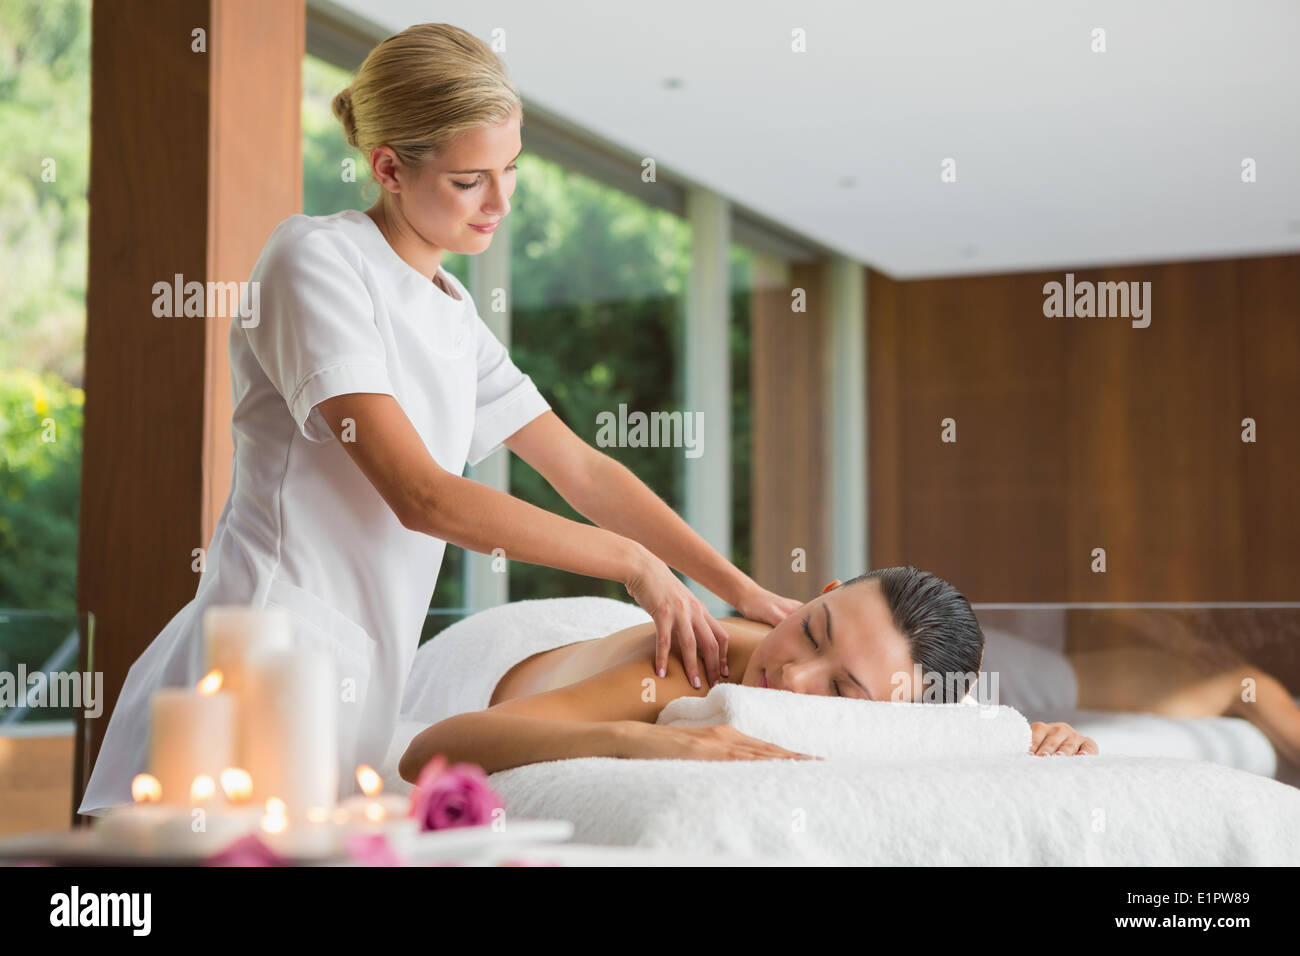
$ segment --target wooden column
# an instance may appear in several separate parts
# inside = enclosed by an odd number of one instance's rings
[[[230,385],[226,344],[230,317],[155,317],[153,285],[181,274],[185,281],[244,282],[274,225],[301,208],[301,66],[304,53],[305,17],[303,0],[122,0],[94,4],[92,16],[91,156],[86,351],[86,399],[78,578],[79,608],[95,615],[93,670],[104,673],[104,714],[77,733],[93,762],[129,666],[198,588],[193,549],[206,548],[230,485]],[[73,821],[85,782],[80,760],[74,770]]]
[[[793,266],[787,285],[755,290],[752,299],[752,357],[751,390],[753,405],[752,499],[753,576],[759,584],[791,598],[810,600],[834,576],[829,562],[830,540],[825,503],[830,488],[825,377],[828,373],[825,341],[829,333],[830,263],[820,262]],[[791,311],[792,291],[799,288],[806,293],[807,312]],[[791,569],[793,549],[803,548],[808,563],[804,572]]]

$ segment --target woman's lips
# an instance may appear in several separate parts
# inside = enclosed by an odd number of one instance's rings
[[[499,220],[498,223],[494,223],[488,226],[473,224],[468,224],[473,228],[485,234],[493,232],[499,224]]]

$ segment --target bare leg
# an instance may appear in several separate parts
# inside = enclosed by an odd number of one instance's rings
[[[1243,718],[1258,726],[1285,760],[1300,766],[1300,709],[1280,681],[1247,664],[1219,671],[1200,661],[1152,648],[1135,645],[1068,654],[1078,682],[1080,709],[1112,710],[1149,713],[1178,718],[1230,715]],[[1242,700],[1247,680],[1254,680],[1255,700]]]

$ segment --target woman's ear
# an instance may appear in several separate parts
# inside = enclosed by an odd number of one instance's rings
[[[391,147],[387,146],[377,146],[370,151],[370,166],[374,179],[382,188],[391,193],[397,193],[401,191],[401,187],[398,181],[397,174],[400,168],[400,161]]]

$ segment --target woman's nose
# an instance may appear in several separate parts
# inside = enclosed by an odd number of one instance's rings
[[[782,685],[785,689],[798,693],[815,693],[818,679],[818,663],[813,661],[803,663],[795,662],[787,663],[782,672]]]
[[[510,210],[508,195],[501,178],[494,179],[495,187],[489,192],[489,201],[484,204],[483,211],[487,214],[500,218],[505,216]]]

